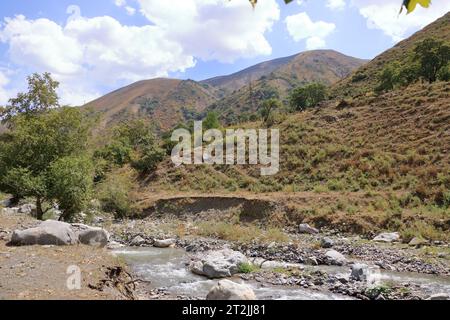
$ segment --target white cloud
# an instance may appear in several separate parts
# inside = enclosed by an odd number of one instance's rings
[[[116,6],[121,7],[126,5],[126,0],[115,0],[114,2]]]
[[[164,31],[167,38],[179,43],[185,50],[194,56],[206,60],[218,60],[222,62],[232,62],[238,58],[251,57],[271,54],[272,49],[264,34],[269,31],[275,22],[279,20],[280,10],[276,0],[262,0],[254,10],[249,9],[248,1],[200,0],[173,0],[169,1],[151,0],[138,0],[141,7],[141,11],[147,19]]]
[[[307,50],[313,50],[323,48],[326,46],[326,41],[318,37],[309,37],[306,42],[306,46]]]
[[[125,9],[127,13],[127,14],[131,16],[135,14],[136,10],[135,8],[128,6],[126,6]]]
[[[239,58],[271,54],[272,49],[264,35],[280,17],[280,11],[276,0],[267,0],[258,5],[254,11],[249,8],[247,1],[202,0],[176,0],[170,1],[138,0],[141,13],[151,21],[147,26],[127,26],[108,16],[88,18],[82,17],[79,6],[69,6],[66,12],[70,15],[64,25],[48,19],[28,19],[22,15],[11,18],[5,18],[4,23],[0,25],[0,43],[8,44],[8,54],[11,62],[22,68],[25,72],[51,72],[56,79],[61,82],[62,103],[79,104],[99,96],[99,91],[128,82],[151,78],[168,76],[172,72],[182,72],[196,65],[195,59],[214,60],[225,62],[232,62]],[[134,14],[134,8],[127,6],[126,0],[114,0],[115,5],[125,8],[129,14]]]
[[[344,9],[346,5],[345,0],[327,0],[327,2],[326,6],[332,10],[342,10]]]
[[[366,19],[368,28],[381,30],[395,42],[402,40],[418,29],[422,28],[432,22],[446,13],[450,10],[450,1],[433,1],[432,5],[427,9],[422,8],[419,4],[413,13],[406,15],[404,10],[403,15],[398,15],[400,4],[391,0],[352,0],[352,5],[359,9],[360,14]]]
[[[29,20],[22,16],[17,16],[11,19],[6,19],[4,28],[0,30],[0,41],[9,44],[8,53],[11,61],[20,66],[28,67],[33,72],[49,71],[61,82],[78,88],[76,93],[67,89],[62,91],[71,97],[80,96],[77,100],[70,103],[74,104],[88,100],[81,97],[80,89],[95,87],[100,84],[111,86],[120,81],[131,81],[162,76],[167,76],[169,72],[181,72],[195,65],[194,57],[185,53],[181,45],[166,38],[164,32],[159,28],[151,25],[139,27],[122,25],[116,20],[110,17],[85,18],[81,17],[69,19],[66,25],[62,26],[48,19]],[[86,89],[86,97],[91,97],[96,93]],[[63,95],[63,100],[69,100]]]
[[[306,39],[306,45],[308,50],[322,48],[326,46],[325,38],[331,34],[336,28],[335,24],[322,21],[313,22],[310,18],[307,13],[303,12],[295,15],[289,16],[285,19],[286,26],[289,33],[293,40],[298,42]]]

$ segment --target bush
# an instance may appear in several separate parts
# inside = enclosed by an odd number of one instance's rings
[[[51,165],[49,171],[50,191],[52,196],[58,203],[59,207],[63,212],[61,219],[66,221],[71,219],[73,215],[82,211],[90,199],[93,183],[93,169],[92,162],[86,157],[66,157],[58,160]]]
[[[98,187],[97,192],[101,205],[103,211],[113,213],[116,218],[123,218],[131,216],[136,210],[135,201],[132,188],[133,184],[132,178],[129,173],[123,173],[119,172],[119,173],[109,175]]]
[[[327,99],[327,89],[325,85],[318,83],[313,83],[302,87],[298,88],[294,90],[291,94],[289,99],[290,101],[290,105],[293,110],[303,110],[317,106],[321,102]]]

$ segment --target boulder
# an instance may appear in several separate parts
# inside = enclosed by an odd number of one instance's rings
[[[240,284],[227,280],[222,280],[215,286],[211,290],[208,294],[206,298],[207,300],[220,301],[225,301],[236,300],[234,301],[257,300],[254,292],[250,287],[246,285]]]
[[[198,256],[196,260],[191,263],[190,268],[192,272],[196,274],[205,276],[211,279],[222,278],[230,277],[239,272],[239,266],[242,264],[249,263],[248,259],[241,253],[239,252],[228,249],[224,249],[219,251],[211,251],[206,253],[201,256]]]
[[[105,230],[101,228],[92,227],[81,224],[73,224],[72,226],[74,230],[76,230],[78,237],[80,243],[87,245],[99,247],[104,247],[108,245],[109,239],[109,233]]]
[[[299,228],[299,232],[305,234],[318,234],[319,232],[319,230],[310,226],[311,225],[305,224],[300,224]]]
[[[428,241],[422,238],[418,237],[414,237],[409,243],[410,246],[414,246],[418,247],[423,246],[429,243]]]
[[[331,239],[327,237],[323,238],[322,237],[321,243],[321,247],[327,249],[332,248],[334,245],[334,241]]]
[[[126,246],[118,242],[114,241],[110,241],[108,245],[107,244],[107,249],[112,250],[113,250],[119,249],[124,247]]]
[[[139,236],[134,237],[130,243],[130,246],[135,247],[137,247],[145,245],[147,242],[144,238],[138,235]]]
[[[154,247],[159,248],[165,248],[174,247],[176,244],[176,239],[167,239],[165,240],[155,240],[154,243]]]
[[[352,279],[356,281],[367,281],[368,279],[369,273],[369,269],[368,265],[364,264],[357,263],[352,266],[351,279]]]
[[[377,236],[372,240],[378,242],[383,242],[388,243],[395,242],[400,240],[400,236],[399,233],[395,232],[393,233],[382,233]]]
[[[20,205],[18,212],[18,213],[25,214],[35,214],[36,212],[36,205],[32,204],[25,204],[21,206]]]
[[[331,251],[327,251],[325,255],[326,262],[330,265],[342,266],[346,264],[347,263],[347,259],[340,253],[334,250],[329,250]]]
[[[11,239],[11,244],[19,246],[24,245],[72,245],[78,243],[78,238],[70,224],[51,220],[43,222],[37,227],[21,231],[15,230]]]

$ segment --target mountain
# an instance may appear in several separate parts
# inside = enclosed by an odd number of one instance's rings
[[[154,122],[161,131],[168,130],[180,122],[201,118],[203,113],[207,110],[225,110],[229,113],[238,115],[252,109],[253,100],[262,98],[270,91],[275,90],[280,97],[285,97],[289,91],[296,86],[313,81],[320,81],[327,84],[331,84],[341,79],[363,64],[364,60],[349,57],[334,51],[320,50],[301,53],[293,56],[264,62],[228,76],[217,77],[199,82],[191,80],[164,79],[162,78],[137,82],[126,87],[119,89],[85,105],[84,107],[101,116],[103,127],[129,118],[144,117]],[[250,97],[249,91],[254,92],[251,99],[245,97]]]
[[[180,121],[205,110],[209,105],[217,100],[216,89],[206,84],[202,84],[191,80],[183,80],[160,78],[156,79],[140,81],[110,93],[87,104],[83,107],[94,113],[100,115],[102,120],[102,127],[127,119],[142,117],[153,120],[159,130],[167,130],[171,128]]]
[[[255,112],[260,102],[266,99],[274,96],[284,100],[293,88],[304,85],[311,82],[319,82],[330,85],[346,77],[362,65],[368,61],[351,57],[332,50],[317,50],[305,52],[299,54],[288,58],[274,70],[255,81],[249,82],[238,90],[233,92],[210,107],[209,109],[218,112],[226,122],[230,123],[240,119],[245,119],[246,116]],[[244,77],[240,78],[243,82]]]
[[[281,195],[286,209],[273,214],[269,217],[276,223],[288,221],[305,222],[351,232],[373,236],[373,232],[384,230],[398,231],[407,242],[414,237],[448,241],[450,224],[449,208],[450,204],[450,81],[438,81],[432,84],[418,81],[385,93],[375,94],[373,89],[378,75],[386,65],[408,54],[418,42],[430,37],[450,41],[450,13],[381,55],[352,75],[331,87],[336,92],[345,89],[345,93],[352,98],[330,100],[313,109],[286,115],[285,119],[275,126],[280,132],[280,170],[277,175],[261,178],[259,166],[188,165],[177,167],[168,159],[139,186],[144,198],[157,190],[164,194],[176,191],[207,193],[242,195],[248,194],[274,199]],[[261,128],[261,122],[257,121],[239,125],[249,128]],[[355,75],[364,72],[367,77],[355,82]],[[366,94],[360,94],[362,88]]]
[[[258,80],[262,77],[266,76],[273,72],[279,68],[288,64],[298,56],[296,55],[286,57],[263,62],[227,76],[220,76],[209,79],[202,81],[202,82],[218,88],[224,92],[229,93],[237,90],[245,86],[250,82]]]
[[[338,82],[334,87],[334,92],[336,96],[348,96],[352,97],[365,94],[373,90],[376,86],[378,75],[385,66],[392,62],[397,61],[401,63],[405,61],[409,53],[411,53],[415,45],[419,42],[427,38],[433,38],[444,41],[450,42],[450,13],[447,14],[424,28],[408,38],[400,42],[392,48],[381,54],[371,61],[355,71],[353,75]]]

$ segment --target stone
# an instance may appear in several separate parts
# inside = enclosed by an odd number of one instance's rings
[[[378,242],[383,242],[388,243],[395,242],[400,240],[400,236],[399,233],[395,232],[393,233],[382,233],[377,236],[372,240]]]
[[[18,213],[25,214],[35,214],[36,212],[36,205],[32,204],[25,204],[20,207],[19,208]]]
[[[13,234],[11,240],[11,244],[16,246],[35,245],[72,245],[78,243],[78,238],[76,234],[72,229],[70,224],[53,220],[49,220],[41,223],[38,227],[27,229],[22,231],[16,230]]]
[[[121,248],[125,247],[124,245],[118,242],[114,241],[110,241],[107,246],[107,249],[112,250],[120,249]]]
[[[352,270],[350,278],[356,281],[367,281],[368,279],[369,273],[369,269],[368,265],[359,263],[357,263],[352,266]]]
[[[305,234],[318,234],[319,232],[319,230],[310,226],[309,224],[300,224],[299,228],[299,232]]]
[[[249,263],[249,261],[242,253],[228,249],[224,249],[217,251],[211,251],[197,257],[197,259],[191,263],[190,268],[193,273],[200,275],[205,276],[211,279],[223,278],[230,277],[239,272],[239,265]]]
[[[347,263],[347,259],[340,253],[334,250],[329,250],[331,251],[327,251],[325,255],[326,261],[329,265],[343,266],[344,265]]]
[[[132,241],[130,242],[130,246],[138,247],[146,244],[147,241],[142,237],[138,235],[139,236],[134,237]]]
[[[248,286],[243,284],[239,284],[228,280],[222,280],[215,286],[211,290],[207,295],[206,300],[219,301],[228,301],[233,300],[238,301],[242,301],[257,300],[254,291]]]
[[[168,239],[164,240],[155,240],[153,245],[157,248],[165,248],[174,247],[176,244],[176,239]]]
[[[306,260],[306,264],[314,266],[318,266],[319,264],[319,263],[316,257],[312,256],[313,257],[308,257]]]
[[[449,295],[445,293],[438,293],[440,294],[435,294],[429,297],[427,300],[438,301],[446,301],[450,300],[450,295]]]
[[[414,237],[409,243],[410,246],[414,246],[419,247],[425,245],[429,243],[428,241],[422,238],[418,237]]]
[[[327,237],[323,238],[322,237],[321,243],[321,247],[327,249],[332,248],[334,245],[334,241],[331,239]]]
[[[80,243],[86,245],[100,247],[104,247],[108,245],[109,239],[109,233],[105,230],[101,228],[87,226],[82,224],[73,224],[72,226],[76,231]]]

